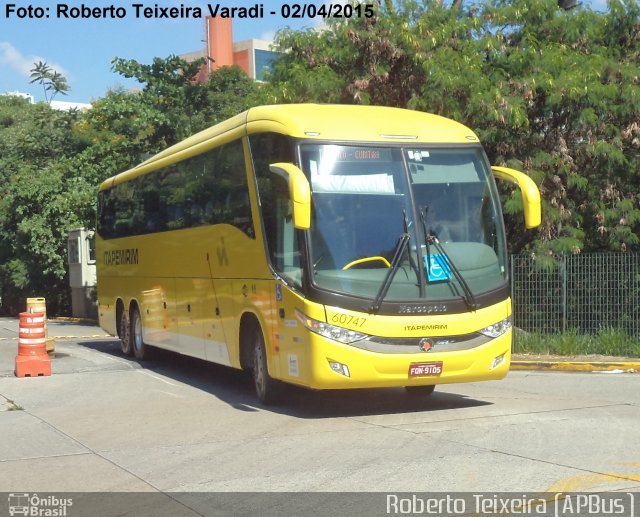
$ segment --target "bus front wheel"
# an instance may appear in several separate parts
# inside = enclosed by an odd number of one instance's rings
[[[265,344],[263,336],[259,328],[254,328],[252,336],[253,348],[253,376],[257,397],[264,405],[272,404],[277,401],[280,387],[277,381],[270,376],[268,370]]]
[[[131,356],[133,352],[131,333],[131,329],[127,315],[127,311],[122,309],[120,316],[120,323],[119,321],[120,331],[121,349],[124,355]]]

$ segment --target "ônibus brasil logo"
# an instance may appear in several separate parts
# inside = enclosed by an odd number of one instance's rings
[[[12,517],[18,515],[37,517],[64,517],[68,516],[67,509],[74,504],[71,498],[62,498],[54,495],[40,496],[36,493],[32,494],[26,493],[9,493],[8,499],[9,509],[9,515]]]

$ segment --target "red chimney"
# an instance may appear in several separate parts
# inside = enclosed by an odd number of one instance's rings
[[[207,48],[207,56],[213,60],[207,59],[208,63],[207,68],[209,72],[223,66],[231,66],[234,64],[233,55],[232,18],[224,18],[207,16],[205,21]]]

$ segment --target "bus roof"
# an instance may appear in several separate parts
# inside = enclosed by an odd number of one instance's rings
[[[288,134],[295,137],[328,140],[374,142],[387,142],[392,139],[408,142],[435,143],[469,143],[467,136],[472,136],[477,143],[477,137],[473,132],[458,122],[437,115],[405,109],[379,106],[302,104],[263,106],[250,109],[247,113],[247,124],[269,121],[281,124]]]
[[[184,158],[199,154],[218,141],[222,143],[246,134],[262,132],[275,132],[310,140],[377,143],[384,142],[434,144],[478,143],[479,139],[469,128],[455,121],[433,114],[391,107],[354,105],[283,104],[254,107],[234,117],[200,132],[160,152],[134,168],[110,178],[102,183],[101,190]]]

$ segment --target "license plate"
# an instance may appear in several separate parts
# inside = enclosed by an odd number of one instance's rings
[[[409,377],[421,377],[436,376],[440,376],[443,370],[443,362],[426,362],[424,363],[412,363],[410,364],[408,373]]]

